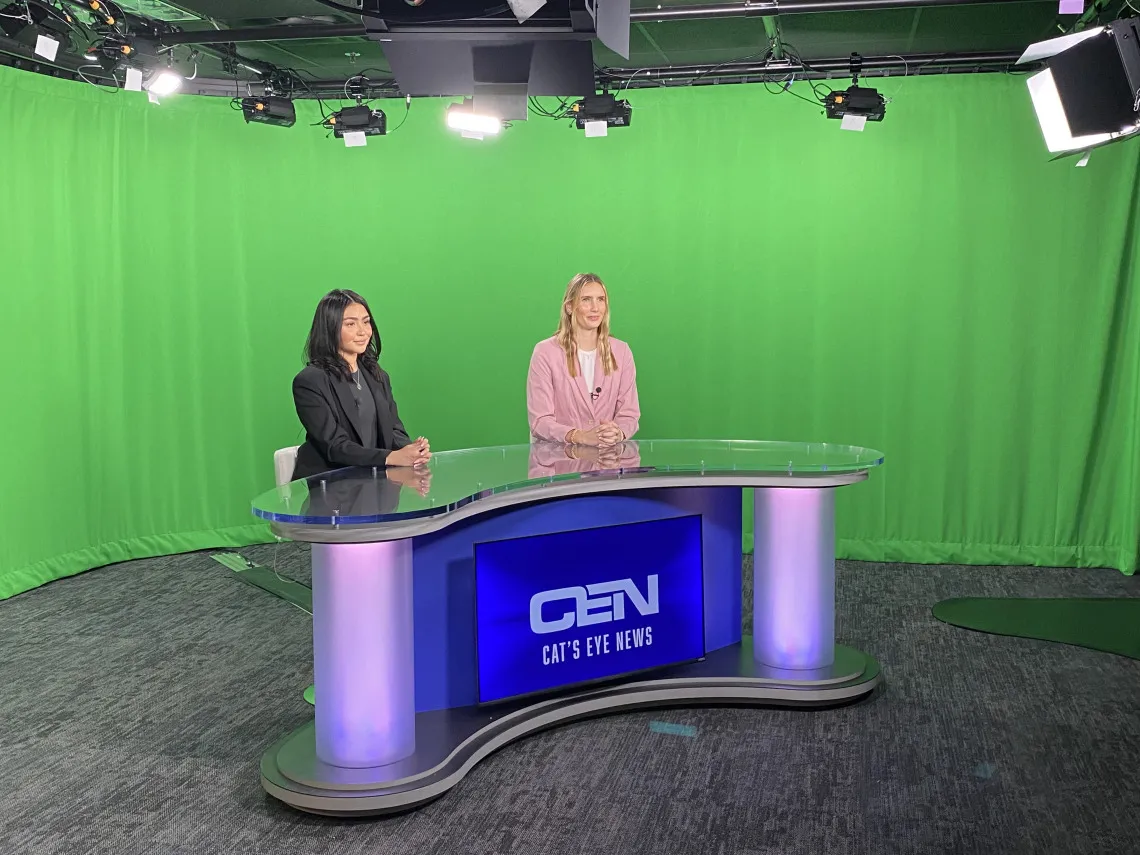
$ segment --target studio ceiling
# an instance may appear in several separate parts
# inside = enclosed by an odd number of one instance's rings
[[[994,0],[970,3],[953,0],[800,0],[766,21],[744,3],[712,3],[707,0],[666,0],[648,4],[634,0],[628,60],[594,42],[595,64],[612,71],[699,66],[702,84],[747,79],[742,64],[764,62],[774,28],[787,53],[822,72],[844,77],[848,57],[855,52],[869,59],[867,68],[893,74],[950,71],[1004,71],[1028,44],[1074,28],[1079,16],[1058,14],[1058,0]],[[228,79],[229,93],[237,92],[265,66],[293,71],[307,82],[324,82],[326,91],[337,82],[362,73],[375,82],[392,77],[380,40],[363,36],[331,37],[225,43],[200,46],[196,92],[225,95],[221,84]],[[361,18],[315,0],[118,0],[125,11],[190,32],[288,26],[321,27],[361,25]],[[0,52],[23,67],[37,62],[29,46],[18,39],[0,38]],[[73,40],[62,49],[55,65],[68,70],[82,65],[83,48]],[[466,0],[424,0],[421,10],[452,8],[459,1],[464,9],[495,5]],[[1103,1],[1090,12],[1111,20],[1124,6],[1122,0]],[[180,46],[175,56],[186,57],[193,46]],[[227,51],[239,61],[223,62]]]

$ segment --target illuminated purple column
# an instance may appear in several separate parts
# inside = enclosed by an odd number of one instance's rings
[[[312,572],[315,725],[317,757],[327,764],[356,768],[386,765],[411,755],[415,749],[412,545],[410,539],[377,543],[349,544],[312,544]]]
[[[780,488],[755,488],[754,529],[754,658],[760,663],[782,669],[808,670],[829,667],[834,660],[835,573],[834,492],[832,488]]]

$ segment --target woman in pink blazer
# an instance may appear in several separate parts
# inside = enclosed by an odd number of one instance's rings
[[[634,359],[629,345],[609,335],[610,312],[605,285],[596,274],[577,274],[570,282],[564,297],[558,330],[554,336],[537,344],[532,355],[527,382],[527,404],[531,435],[535,439],[601,447],[608,447],[632,438],[638,429],[640,416]]]

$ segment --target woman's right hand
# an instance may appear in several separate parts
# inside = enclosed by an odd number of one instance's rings
[[[384,463],[389,466],[416,466],[425,465],[430,461],[431,453],[427,448],[425,443],[417,441],[390,453]]]

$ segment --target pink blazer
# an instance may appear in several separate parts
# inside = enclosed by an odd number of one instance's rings
[[[564,443],[566,434],[573,429],[589,430],[606,421],[614,421],[629,439],[638,431],[640,414],[636,383],[636,371],[632,353],[626,342],[610,337],[610,347],[619,367],[607,377],[599,359],[595,367],[595,376],[589,384],[579,371],[577,377],[571,377],[567,368],[565,354],[555,337],[538,342],[534,349],[527,378],[527,402],[529,422],[532,438]],[[600,392],[593,400],[590,394],[599,388]]]

